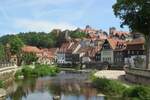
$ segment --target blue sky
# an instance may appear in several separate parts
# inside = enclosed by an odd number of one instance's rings
[[[83,28],[86,26],[84,25],[89,25],[97,29],[102,29],[106,31],[108,31],[109,27],[113,26],[119,29],[120,30],[128,31],[127,27],[124,29],[120,29],[120,20],[114,16],[113,12],[112,7],[116,0],[1,0],[0,3],[0,35],[7,34],[11,34],[20,32],[37,31],[43,31],[48,32],[52,30],[53,28],[68,29],[74,29],[78,27]]]

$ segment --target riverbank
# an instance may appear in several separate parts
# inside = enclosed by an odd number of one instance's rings
[[[135,85],[131,84],[133,85],[129,84],[125,84],[127,83],[121,80],[124,80],[124,77],[121,77],[125,75],[125,72],[124,71],[120,71],[114,70],[116,71],[106,70],[102,70],[104,71],[99,71],[95,73],[94,74],[92,77],[92,83],[99,91],[103,91],[103,93],[107,95],[114,96],[118,98],[121,98],[121,100],[149,100],[150,98],[150,86],[139,85],[133,84]]]

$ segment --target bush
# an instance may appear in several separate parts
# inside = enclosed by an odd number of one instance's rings
[[[139,100],[149,100],[150,98],[150,88],[149,87],[139,86],[134,86],[136,87],[132,87],[127,89],[123,92],[123,97],[126,98],[134,98],[136,100],[136,99]]]
[[[18,75],[19,76],[23,75],[22,70],[17,70],[17,72],[15,74],[15,78],[18,79]]]
[[[47,76],[45,75],[55,76],[59,71],[59,69],[58,68],[53,66],[52,68],[52,66],[50,67],[47,65],[38,65],[35,67],[34,74],[36,74],[38,76]]]
[[[26,67],[23,68],[22,71],[24,77],[27,77],[35,75],[34,74],[34,69],[31,68],[26,66]]]
[[[0,88],[3,88],[4,86],[4,84],[2,80],[0,80]]]
[[[133,86],[126,88],[128,87],[126,87],[121,83],[119,81],[106,79],[105,78],[101,78],[93,77],[92,75],[92,80],[93,84],[96,88],[102,92],[106,93],[108,95],[113,96],[117,96],[122,97],[122,100],[150,100],[150,87],[146,86]]]
[[[105,92],[107,92],[107,94],[114,95],[118,95],[122,94],[126,87],[121,83],[117,81],[113,80],[111,80],[103,78],[98,78],[94,77],[92,78],[93,84],[98,90]]]
[[[59,74],[59,68],[55,67],[55,66],[41,65],[35,65],[35,68],[32,68],[28,66],[23,67],[22,70],[16,72],[15,76],[17,77],[18,76],[23,75],[25,77],[35,77],[42,76],[40,77],[45,76],[55,76],[58,72]]]

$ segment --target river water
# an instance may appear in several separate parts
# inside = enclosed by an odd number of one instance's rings
[[[99,94],[96,89],[91,86],[87,81],[87,78],[89,74],[85,73],[71,73],[61,72],[60,74],[54,77],[44,77],[28,79],[25,79],[13,82],[13,84],[7,88],[9,92],[7,97],[6,100],[104,100],[104,97],[99,95]]]

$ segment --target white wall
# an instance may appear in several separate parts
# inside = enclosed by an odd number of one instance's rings
[[[102,50],[101,53],[101,61],[104,62],[105,61],[104,58],[106,59],[107,58],[111,58],[111,60],[107,62],[112,63],[114,63],[114,57],[113,50]]]
[[[71,64],[73,62],[69,61],[66,61],[65,57],[65,53],[57,53],[57,63],[60,64]]]

